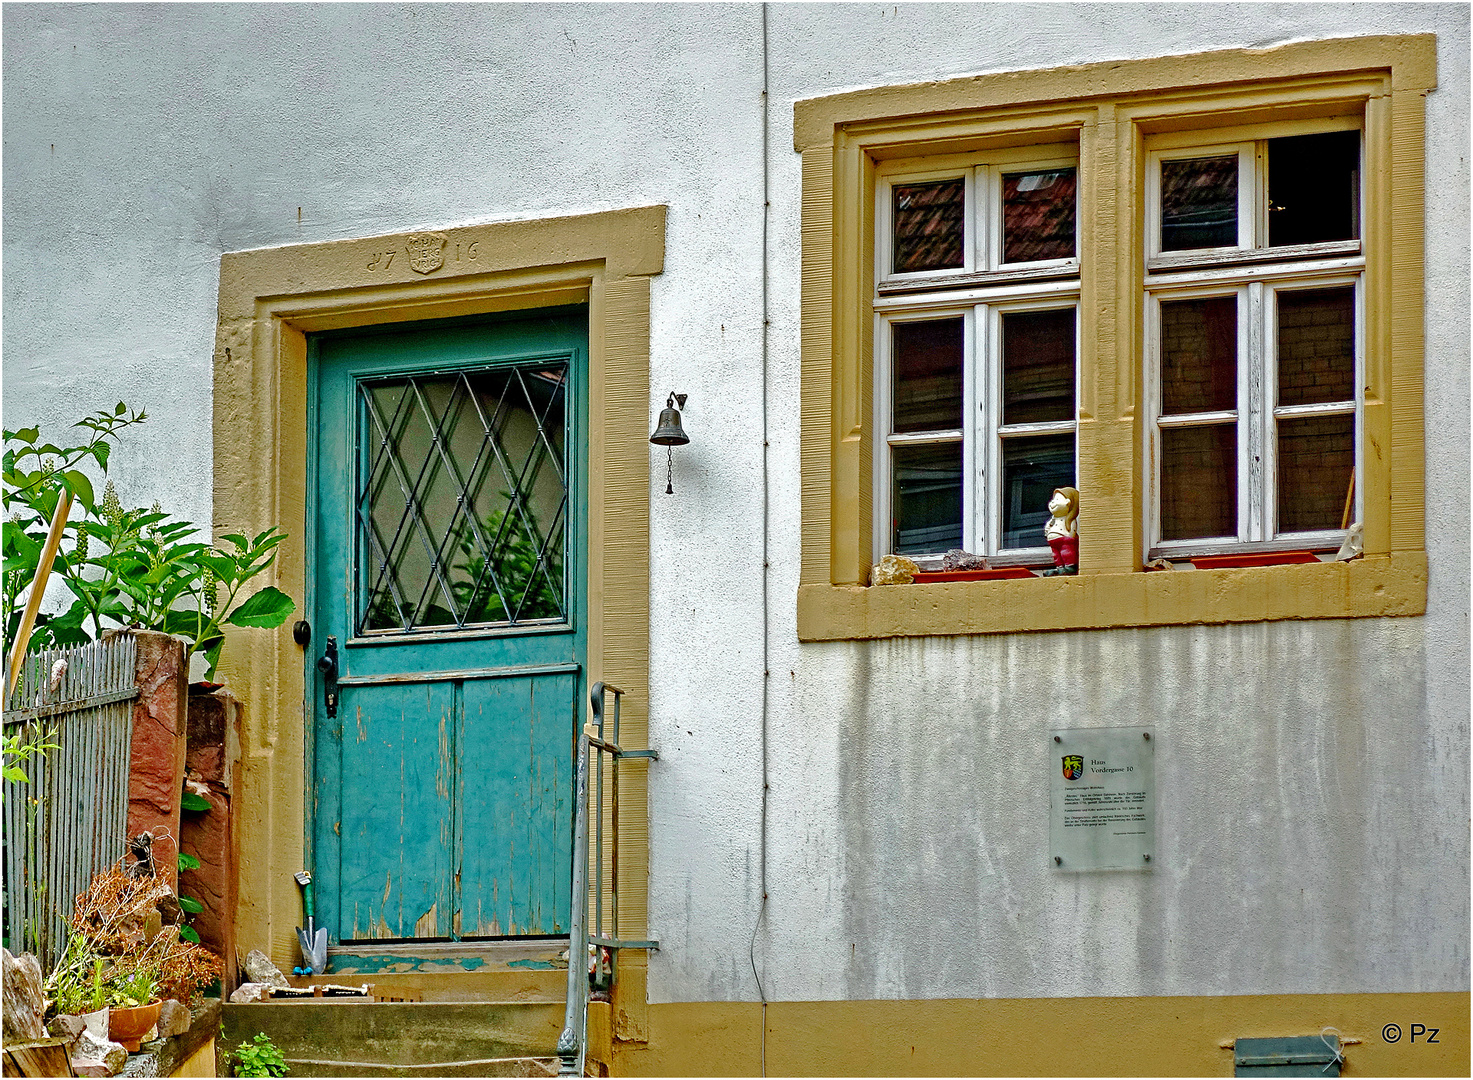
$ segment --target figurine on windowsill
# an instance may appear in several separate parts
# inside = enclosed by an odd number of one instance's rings
[[[1079,492],[1074,487],[1060,487],[1055,490],[1048,504],[1050,517],[1044,528],[1045,535],[1052,550],[1055,566],[1041,572],[1043,576],[1074,575],[1078,573],[1078,546],[1077,523],[1079,500]]]

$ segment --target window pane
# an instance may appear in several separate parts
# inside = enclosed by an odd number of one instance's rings
[[[1075,255],[1076,204],[1076,170],[1071,168],[1054,170],[1003,175],[1003,263],[1010,263],[1070,258]]]
[[[1200,427],[1163,429],[1161,433],[1162,454],[1161,471],[1161,520],[1163,541],[1237,536],[1237,478],[1236,423]]]
[[[1354,369],[1354,332],[1355,300],[1354,287],[1343,288],[1277,292],[1277,318],[1278,404],[1287,405],[1347,401],[1355,400]]]
[[[361,383],[358,440],[363,462],[358,496],[359,627],[364,630],[413,629],[563,618],[565,614],[564,550],[567,498],[564,436],[568,371],[566,361],[551,360],[516,367],[427,374]]]
[[[963,359],[963,319],[956,317],[943,320],[893,323],[893,431],[897,433],[960,429],[962,425]]]
[[[941,552],[962,546],[962,445],[958,442],[940,445],[896,446],[891,449],[894,474],[893,508],[894,526],[893,553],[906,554]]]
[[[1161,368],[1163,416],[1233,409],[1237,407],[1237,325],[1235,296],[1210,299],[1166,302],[1161,305],[1162,358]]]
[[[965,212],[964,181],[959,178],[933,183],[897,185],[893,187],[894,252],[893,272],[898,273],[961,267],[965,266],[964,251],[964,216]]]
[[[1075,420],[1075,309],[1068,308],[1051,311],[1010,313],[1002,316],[1003,388],[1003,424]]]
[[[1354,239],[1358,236],[1360,139],[1357,131],[1347,131],[1268,139],[1269,245],[1276,246]]]
[[[1280,533],[1340,528],[1355,463],[1354,414],[1279,420],[1278,425],[1278,529]]]
[[[1075,436],[1071,434],[1007,438],[1003,442],[1002,548],[1044,547],[1047,543],[1043,530],[1049,516],[1047,505],[1055,489],[1063,486],[1076,487]]]
[[[1227,156],[1162,162],[1162,250],[1169,251],[1237,245],[1238,155]]]

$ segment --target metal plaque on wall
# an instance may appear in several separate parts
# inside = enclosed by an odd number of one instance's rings
[[[1059,729],[1050,732],[1048,744],[1050,777],[1050,865],[1058,870],[1150,869],[1154,843],[1154,730],[1147,727]]]

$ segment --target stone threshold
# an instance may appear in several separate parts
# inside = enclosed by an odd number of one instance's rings
[[[353,982],[375,974],[422,972],[427,973],[556,970],[567,971],[568,937],[520,938],[469,941],[387,942],[359,942],[328,947],[328,976],[307,977],[299,985],[309,985],[327,977],[342,982],[344,976],[354,976]]]

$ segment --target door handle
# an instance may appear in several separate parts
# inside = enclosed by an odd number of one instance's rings
[[[327,718],[335,718],[337,714],[339,664],[336,637],[327,636],[324,654],[318,660],[316,665],[324,680],[324,699]]]

